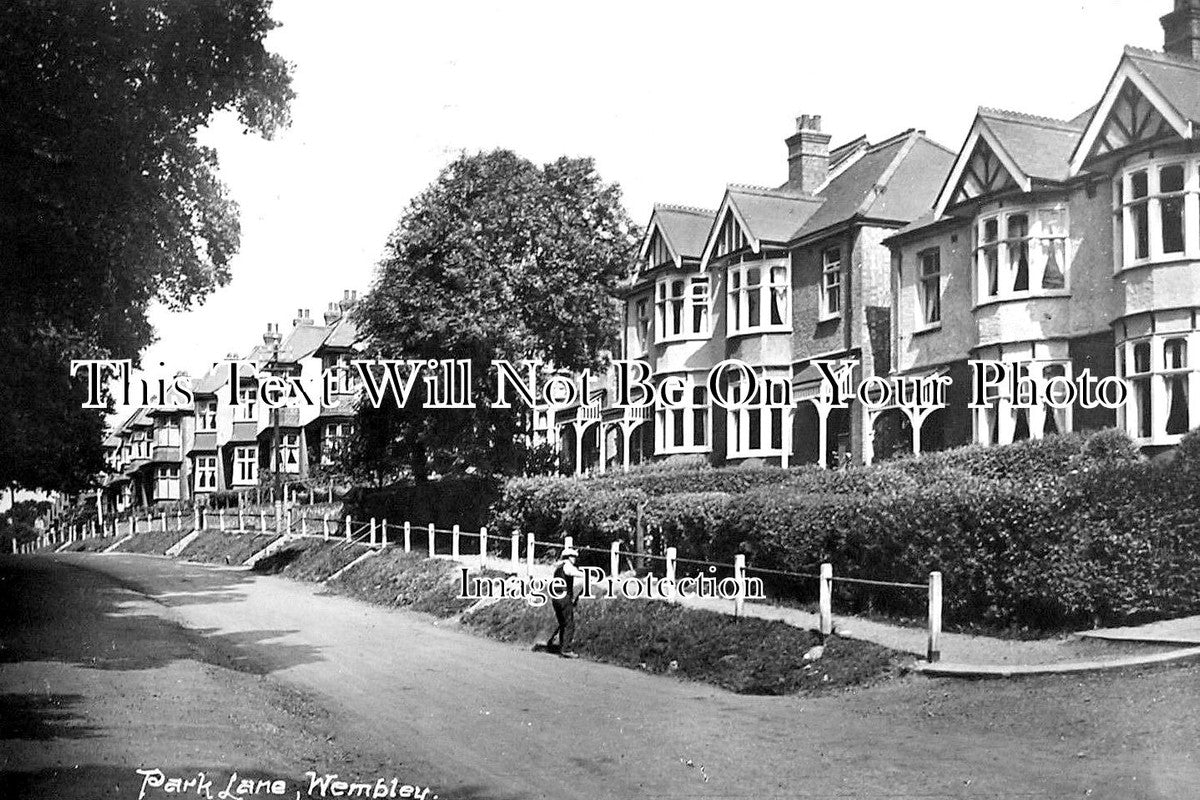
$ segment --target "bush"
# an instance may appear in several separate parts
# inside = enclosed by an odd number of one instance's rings
[[[356,520],[387,519],[394,524],[406,521],[423,526],[431,522],[444,529],[458,523],[464,530],[474,531],[485,523],[488,508],[499,496],[499,486],[493,479],[475,476],[466,476],[429,481],[422,483],[403,483],[376,490],[360,489],[346,495],[346,512]]]

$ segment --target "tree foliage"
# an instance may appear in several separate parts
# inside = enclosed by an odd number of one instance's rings
[[[394,471],[405,462],[419,480],[431,469],[441,472],[473,470],[488,474],[517,471],[525,459],[524,437],[529,421],[520,408],[496,409],[487,405],[494,393],[493,359],[533,359],[548,369],[580,370],[599,367],[616,339],[620,315],[615,293],[633,263],[638,234],[622,206],[619,187],[602,182],[591,159],[562,158],[540,167],[505,149],[457,158],[410,204],[389,240],[372,289],[355,313],[374,355],[383,358],[472,360],[475,408],[468,411],[423,410],[418,396],[398,411],[392,403],[361,409],[354,458],[380,472]]]
[[[15,0],[0,6],[0,102],[5,118],[0,134],[4,180],[0,182],[0,448],[0,484],[68,490],[83,487],[100,468],[100,415],[80,409],[83,393],[66,377],[71,357],[136,357],[154,339],[146,309],[156,299],[175,309],[186,308],[229,280],[229,262],[239,245],[237,210],[216,174],[217,154],[197,141],[197,131],[220,111],[236,112],[247,129],[268,137],[286,122],[291,93],[287,63],[264,48],[263,38],[275,25],[269,15],[269,0],[166,0],[84,3],[67,0]]]

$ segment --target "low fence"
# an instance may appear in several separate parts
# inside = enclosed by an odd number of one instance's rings
[[[445,556],[464,562],[476,561],[480,569],[490,566],[505,568],[513,573],[531,577],[540,547],[544,555],[556,554],[573,545],[571,536],[560,542],[540,542],[531,534],[513,533],[506,537],[490,535],[485,526],[477,532],[462,531],[458,525],[448,529],[379,520],[354,521],[349,515],[339,521],[330,509],[317,516],[309,506],[281,509],[277,506],[271,514],[261,507],[256,512],[239,507],[234,509],[203,509],[195,506],[189,516],[180,510],[111,522],[111,535],[118,537],[153,531],[175,531],[183,535],[198,530],[256,534],[274,532],[290,536],[317,537],[370,548],[403,547],[404,552],[423,552],[429,557]],[[834,582],[923,592],[927,593],[927,660],[932,663],[939,659],[942,622],[942,573],[930,572],[927,584],[835,576],[832,563],[819,564],[817,572],[808,573],[750,567],[739,553],[731,564],[678,557],[675,547],[668,547],[664,555],[623,551],[621,541],[613,541],[608,549],[581,546],[575,549],[602,562],[606,557],[610,576],[622,574],[622,563],[637,571],[661,563],[667,587],[675,586],[681,565],[730,575],[736,588],[733,600],[735,616],[742,616],[747,598],[747,581],[755,574],[792,580],[818,582],[819,631],[824,637],[833,633],[832,605]],[[32,553],[51,544],[63,544],[101,534],[93,524],[78,531],[70,530],[58,542],[48,535],[23,544],[13,541],[13,553]],[[678,603],[678,594],[671,589],[664,599]],[[464,540],[474,541],[465,553],[462,547]]]

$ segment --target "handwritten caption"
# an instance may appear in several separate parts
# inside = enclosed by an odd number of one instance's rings
[[[217,777],[199,771],[193,776],[168,775],[158,768],[136,770],[142,780],[138,800],[162,796],[179,796],[190,795],[207,800],[249,800],[260,797],[317,798],[370,798],[379,799],[410,798],[414,800],[439,800],[430,787],[400,781],[399,777],[379,778],[344,778],[335,773],[304,772],[307,782],[299,781],[293,785],[281,778],[246,778],[233,771],[223,785]]]

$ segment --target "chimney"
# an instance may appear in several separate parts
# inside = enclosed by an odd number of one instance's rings
[[[341,312],[345,313],[348,312],[354,306],[357,301],[357,290],[344,290],[344,294],[343,299],[340,303]]]
[[[303,325],[313,326],[314,322],[310,315],[310,309],[297,309],[297,316],[293,321],[293,326],[296,327]]]
[[[789,176],[787,187],[807,193],[813,193],[827,178],[829,166],[829,144],[832,137],[828,134],[821,133],[821,115],[802,115],[796,119],[797,131],[787,139]]]
[[[266,332],[263,335],[263,341],[266,346],[272,347],[280,343],[282,339],[279,329],[278,323],[268,323]]]
[[[1160,18],[1164,32],[1164,51],[1171,54],[1200,61],[1200,0],[1175,0],[1173,11]]]
[[[333,326],[342,318],[342,312],[337,302],[330,302],[327,309],[324,314],[324,319],[327,326]]]

